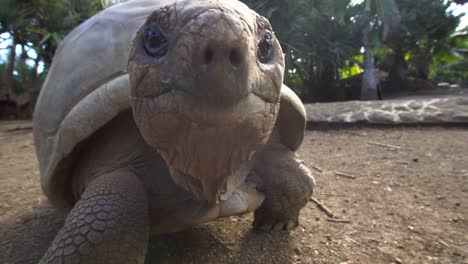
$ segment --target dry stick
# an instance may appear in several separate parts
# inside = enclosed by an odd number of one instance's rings
[[[394,145],[386,144],[378,142],[372,141],[367,141],[368,144],[373,145],[384,147],[392,149],[402,149],[402,147]]]
[[[325,213],[328,217],[333,218],[335,217],[332,211],[329,209],[319,201],[318,200],[314,198],[310,198],[310,201],[314,202],[318,207],[319,209]]]
[[[338,223],[351,223],[351,220],[345,219],[329,218],[327,218],[327,221]]]
[[[224,248],[229,251],[233,251],[227,244],[222,242],[219,238],[213,235],[210,236],[219,244]]]
[[[446,247],[450,247],[450,245],[444,241],[440,239],[439,238],[438,242]]]
[[[320,167],[314,165],[313,167],[312,165],[312,168],[320,173],[324,172],[323,171]]]
[[[23,130],[29,130],[33,129],[32,125],[25,125],[21,126],[18,126],[10,127],[6,129],[7,132],[11,132]]]
[[[334,174],[340,177],[343,177],[351,179],[356,179],[356,176],[355,176],[341,172],[337,171],[334,171]]]

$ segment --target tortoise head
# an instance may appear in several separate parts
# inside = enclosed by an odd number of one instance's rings
[[[134,118],[146,142],[158,151],[165,160],[175,181],[201,199],[214,203],[225,190],[228,178],[248,165],[253,155],[270,137],[278,115],[284,67],[283,53],[267,19],[260,16],[240,2],[230,0],[210,1],[180,1],[155,11],[138,30],[133,40],[128,65],[131,87],[131,102]]]

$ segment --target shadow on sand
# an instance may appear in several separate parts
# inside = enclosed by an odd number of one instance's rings
[[[233,224],[226,221],[222,220],[199,226],[181,232],[159,236],[151,238],[145,263],[170,263],[198,263],[202,264],[217,263],[291,263],[292,248],[289,233],[283,232],[272,234],[254,232],[250,230],[247,222]],[[38,262],[63,224],[65,217],[48,203],[45,202],[31,208],[28,212],[5,221],[1,223],[0,235],[1,239],[0,246],[0,263],[7,264],[33,264]],[[223,236],[234,237],[228,241],[217,238],[219,234],[216,230],[222,230]]]

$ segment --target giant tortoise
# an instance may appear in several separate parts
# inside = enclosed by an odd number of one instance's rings
[[[60,45],[38,99],[34,116],[34,134],[43,191],[53,204],[69,214],[40,263],[144,263],[149,236],[175,231],[222,217],[254,212],[253,227],[263,231],[292,229],[298,225],[298,215],[311,196],[314,184],[311,173],[295,153],[303,141],[306,120],[304,107],[298,97],[283,83],[284,55],[267,19],[259,15],[240,2],[231,0],[136,0],[115,5],[87,20],[69,34]]]

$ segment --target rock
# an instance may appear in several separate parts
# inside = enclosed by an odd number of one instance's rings
[[[384,104],[381,108],[382,111],[391,112],[393,111],[393,106],[389,104],[385,105]]]
[[[455,103],[458,105],[462,106],[466,107],[463,109],[468,110],[468,97],[458,97],[455,99]]]
[[[437,86],[441,88],[450,88],[450,83],[444,82],[440,82],[442,83],[438,83]]]
[[[422,108],[423,106],[423,104],[419,102],[413,101],[409,103],[408,107],[414,110],[418,110]]]
[[[294,247],[294,252],[295,254],[300,256],[302,254],[302,250],[298,247],[296,247],[295,249]]]
[[[415,124],[424,123],[429,124],[468,123],[468,97],[459,96],[440,99],[397,100],[385,101],[355,101],[331,103],[323,103],[306,105],[306,109],[309,122],[336,123],[360,123],[383,124]]]
[[[453,114],[451,119],[452,119],[457,122],[461,122],[463,123],[468,122],[468,112],[457,112]]]
[[[357,122],[361,121],[366,120],[365,113],[365,111],[361,109],[358,110],[350,114],[349,119],[350,121],[347,122]]]
[[[377,111],[370,112],[368,116],[367,115],[367,119],[370,123],[385,124],[394,123],[394,122],[397,118],[397,116],[395,114],[379,110],[375,110]]]
[[[421,117],[417,114],[419,113],[411,112],[404,112],[402,113],[398,113],[399,118],[402,123],[416,123],[420,121],[421,119]]]
[[[422,123],[443,123],[448,118],[445,118],[446,113],[440,112],[423,112],[421,115],[422,119]]]
[[[412,110],[407,107],[402,105],[398,105],[394,107],[394,110],[401,111],[410,111]]]

